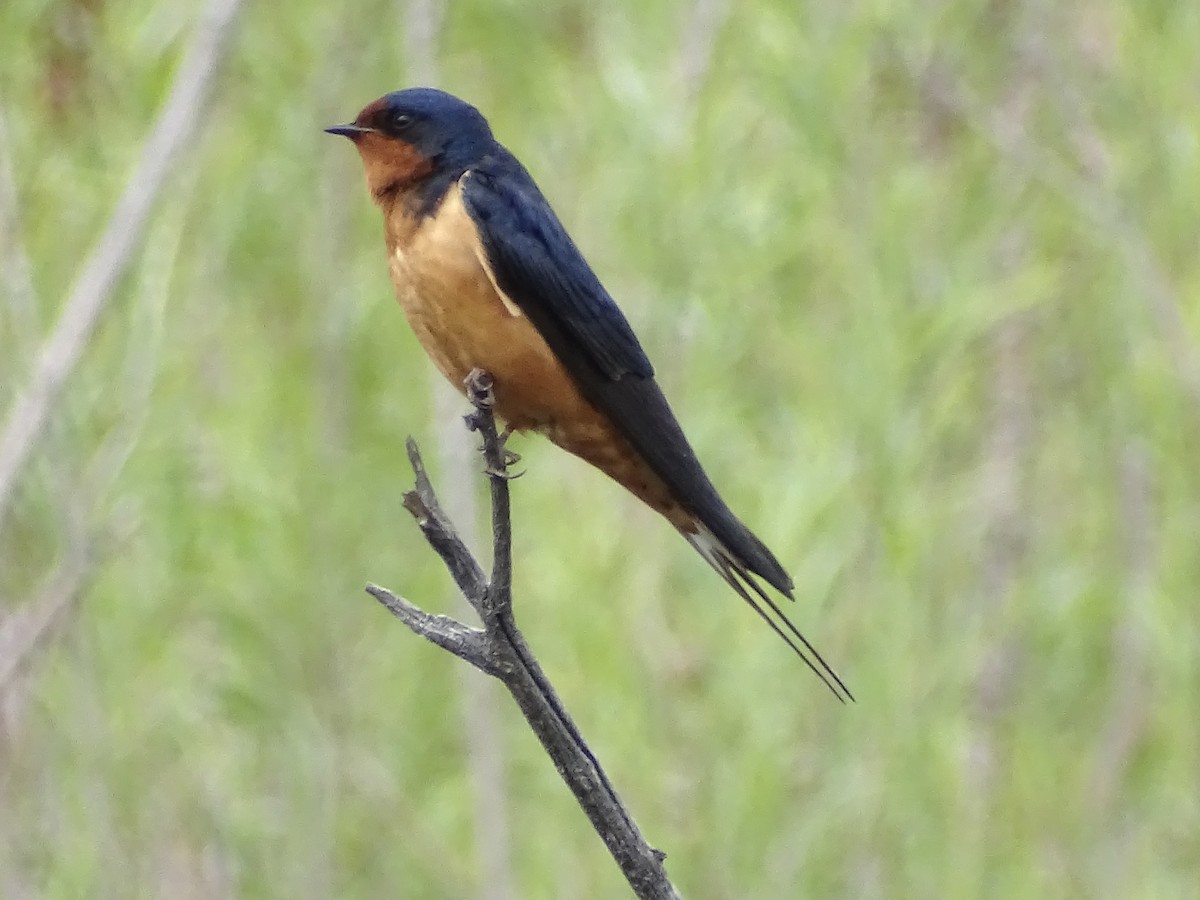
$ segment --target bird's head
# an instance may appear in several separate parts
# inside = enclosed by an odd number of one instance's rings
[[[432,88],[412,88],[387,94],[365,107],[351,123],[325,129],[328,133],[342,135],[353,141],[363,160],[369,189],[378,202],[387,196],[415,186],[438,173],[464,170],[486,154],[493,144],[493,138],[487,122],[477,109],[452,95]]]

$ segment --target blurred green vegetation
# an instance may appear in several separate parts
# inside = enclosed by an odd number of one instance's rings
[[[439,85],[475,102],[539,181],[638,330],[688,431],[730,503],[792,569],[799,599],[794,616],[860,697],[850,708],[836,703],[664,524],[594,472],[534,438],[520,444],[530,474],[515,484],[518,620],[681,890],[690,898],[895,897],[1192,897],[1200,880],[1200,256],[1196,239],[1200,195],[1200,6],[1193,2],[706,2],[464,2],[450,4],[438,30]],[[195,140],[171,177],[136,259],[69,385],[0,534],[0,621],[15,622],[70,571],[86,576],[46,638],[0,689],[0,896],[48,898],[211,897],[486,898],[477,824],[462,707],[463,665],[413,637],[361,591],[370,579],[429,607],[451,610],[448,579],[401,508],[406,434],[433,448],[432,371],[392,301],[378,223],[352,150],[320,132],[411,77],[411,10],[399,3],[246,8]],[[191,5],[153,0],[6,0],[0,7],[0,122],[15,193],[0,319],[0,422],[126,179],[196,21]],[[494,693],[517,897],[625,897],[623,880],[508,700]],[[19,298],[13,254],[26,257],[33,291]]]

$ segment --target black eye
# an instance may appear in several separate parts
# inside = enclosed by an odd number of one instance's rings
[[[390,121],[391,129],[395,131],[401,131],[412,125],[414,121],[414,117],[406,113],[398,112],[392,114]]]

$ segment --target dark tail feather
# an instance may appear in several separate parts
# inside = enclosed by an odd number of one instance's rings
[[[683,533],[689,542],[711,566],[824,683],[841,702],[855,699],[840,678],[755,579],[750,569],[701,524],[697,533]],[[791,580],[771,554],[759,543],[769,559],[782,574],[782,578],[769,578],[770,583],[790,596]],[[779,621],[768,615],[767,608]]]
[[[752,574],[757,575],[789,598],[793,599],[793,581],[782,565],[773,554],[727,507],[713,487],[706,503],[698,504],[697,517],[704,528],[711,532],[709,538],[719,546],[723,556],[727,559],[734,570],[744,577]],[[754,591],[761,594],[761,590],[756,582],[750,581]]]

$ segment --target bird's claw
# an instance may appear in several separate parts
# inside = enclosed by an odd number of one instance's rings
[[[507,471],[494,468],[490,466],[485,466],[483,470],[485,474],[491,477],[502,479],[506,481],[511,481],[521,477],[525,474],[527,470],[523,470],[520,472],[512,473]]]

